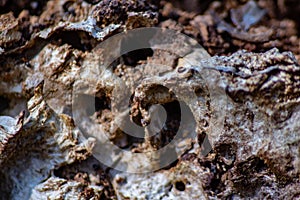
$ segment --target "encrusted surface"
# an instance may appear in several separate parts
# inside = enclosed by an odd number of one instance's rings
[[[141,0],[127,1],[116,0],[110,1],[102,0],[76,1],[55,0],[44,3],[24,1],[12,5],[9,1],[0,1],[2,8],[0,18],[0,199],[219,199],[231,198],[238,199],[250,198],[255,199],[296,199],[300,197],[300,89],[299,40],[293,14],[288,15],[292,18],[281,20],[273,18],[276,14],[272,5],[273,1],[250,1],[242,5],[235,1],[214,2],[195,9],[200,2],[191,1],[191,6],[178,1],[173,3]],[[94,136],[108,137],[111,143],[129,152],[146,152],[159,149],[169,144],[175,137],[180,117],[179,106],[185,107],[189,114],[182,127],[185,133],[193,133],[195,137],[182,139],[179,145],[187,147],[182,155],[179,147],[174,148],[174,152],[179,154],[179,158],[163,168],[150,173],[134,174],[119,171],[103,165],[96,159],[97,139],[84,137],[80,126],[74,122],[75,114],[83,114],[89,117],[80,121]],[[197,39],[211,55],[220,54],[212,57],[202,48],[191,48],[192,44],[185,46],[183,40],[174,41],[170,38],[155,37],[150,41],[158,47],[168,46],[175,52],[169,52],[158,49],[148,49],[123,55],[107,68],[102,64],[103,58],[116,55],[124,44],[110,42],[109,55],[103,55],[103,49],[96,47],[100,42],[119,32],[155,25],[183,32]],[[77,96],[82,110],[74,111],[72,106],[73,90],[93,86]],[[133,122],[140,126],[138,133],[127,134],[119,127]],[[156,160],[141,159],[139,164],[148,163],[159,168],[161,158],[159,153]],[[166,109],[160,115],[166,117],[166,123],[153,120],[162,107]],[[277,7],[283,15],[289,6],[278,0]],[[108,158],[113,161],[118,161],[122,155],[117,152]],[[224,118],[214,119],[214,113],[219,110]],[[131,94],[129,101],[123,101],[122,97]],[[96,105],[84,105],[92,99]],[[237,49],[244,49],[263,52],[257,53]],[[134,134],[140,134],[146,138],[136,138]],[[221,76],[207,76],[207,72]],[[163,105],[159,107],[150,107],[155,104]],[[128,158],[128,167],[133,162]],[[216,96],[222,90],[224,95]],[[253,17],[253,22],[245,19]],[[223,107],[215,107],[217,102]],[[123,116],[129,113],[129,119]],[[89,126],[90,120],[95,125]],[[80,75],[83,81],[78,81]]]

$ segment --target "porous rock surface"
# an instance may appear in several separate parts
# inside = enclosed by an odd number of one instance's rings
[[[100,66],[102,48],[94,48],[98,43],[116,32],[144,26],[153,26],[158,20],[158,5],[156,1],[80,1],[76,2],[54,0],[42,5],[42,11],[34,10],[34,15],[25,10],[16,14],[9,13],[1,15],[0,54],[1,65],[0,72],[0,199],[223,199],[227,198],[240,199],[248,198],[255,199],[296,199],[300,197],[300,67],[292,52],[281,52],[276,48],[260,53],[252,53],[244,50],[238,51],[229,56],[218,56],[210,57],[203,48],[189,49],[178,48],[178,43],[172,43],[173,49],[181,51],[182,57],[158,50],[154,50],[143,59],[134,60],[134,56],[126,55],[109,69]],[[79,97],[85,99],[95,98],[96,112],[89,114],[91,120],[101,127],[88,127],[93,131],[107,136],[113,144],[133,152],[145,152],[158,149],[168,144],[174,138],[178,125],[177,100],[181,100],[191,113],[193,124],[186,123],[185,132],[195,132],[195,137],[181,141],[188,149],[169,165],[150,173],[136,174],[121,172],[105,166],[95,158],[93,151],[98,141],[92,137],[85,137],[73,119],[72,100],[72,93],[79,75],[84,76],[87,81],[79,86],[93,85],[94,89]],[[131,121],[148,124],[153,116],[149,110],[149,105],[161,103],[172,117],[168,119],[165,130],[152,137],[138,139],[126,134],[115,126],[125,121],[121,114],[127,105],[122,105],[121,110],[112,110],[112,91],[119,88],[124,80],[133,96],[129,106]],[[178,16],[182,23],[177,24],[171,19],[163,22],[159,25],[188,33],[190,25],[196,29],[202,36],[203,43],[210,53],[218,52],[222,39],[220,35],[215,36],[219,40],[211,40],[207,32],[217,19],[208,14],[196,16],[176,9],[170,12],[170,4],[163,4],[162,17]],[[234,37],[233,44],[250,49],[255,49],[244,34],[236,33],[219,18],[218,25],[218,32],[227,32]],[[277,41],[274,32],[270,33],[269,38],[279,45],[298,39],[291,36],[294,30],[293,22],[280,23],[276,21],[275,25],[283,29],[290,26],[289,31],[276,34],[291,40]],[[84,74],[79,73],[96,65],[105,74],[100,80],[94,73]],[[269,48],[272,42],[264,41],[257,46]],[[221,113],[221,122],[213,116],[218,109]],[[219,75],[210,77],[209,81],[204,77],[207,72]],[[175,88],[172,92],[156,84],[156,80],[167,88]],[[120,155],[113,154],[110,159],[117,160]],[[158,64],[164,68],[152,68],[153,64]],[[149,134],[149,129],[143,128],[145,135]],[[257,38],[250,38],[252,42],[256,42]],[[155,160],[152,165],[160,165]],[[251,3],[247,6],[257,7]],[[231,11],[238,13],[239,9]],[[123,6],[123,10],[116,9]],[[142,75],[146,73],[148,78]]]
[[[203,87],[197,101],[202,97],[208,101],[204,106],[194,106],[194,102],[190,102],[187,94],[183,100],[190,108],[197,123],[197,137],[190,142],[191,146],[188,152],[181,156],[175,166],[144,175],[117,172],[112,170],[110,179],[117,197],[122,198],[163,198],[170,199],[174,197],[191,198],[203,198],[233,196],[237,198],[250,197],[261,197],[268,195],[273,198],[279,198],[283,195],[297,196],[299,184],[299,123],[300,118],[299,105],[299,72],[300,68],[292,54],[287,52],[281,53],[275,48],[265,53],[256,54],[243,51],[238,52],[229,57],[213,57],[207,60],[210,64],[208,70],[215,70],[220,72],[222,78],[216,83],[227,92],[228,96],[225,108],[226,112],[223,131],[216,134],[204,131],[210,126],[210,120],[203,121],[210,111],[205,107],[211,99]],[[43,196],[51,198],[68,195],[79,198],[84,186],[73,181],[57,178],[51,171],[79,160],[85,160],[91,153],[95,139],[81,137],[80,133],[72,121],[72,117],[63,113],[64,109],[59,106],[68,106],[68,86],[65,90],[64,104],[56,103],[55,111],[45,103],[45,99],[51,100],[54,95],[46,95],[48,91],[42,87],[50,76],[40,71],[35,73],[40,73],[41,82],[34,87],[33,95],[27,105],[29,115],[25,116],[24,112],[16,118],[1,116],[1,158],[2,194],[14,199],[26,196],[34,199]],[[170,76],[177,78],[176,83],[182,80],[190,80],[182,82],[180,87],[198,87],[202,85],[197,67],[185,65],[179,62],[179,66],[164,75],[157,77],[167,84]],[[172,95],[167,95],[162,99],[160,93],[149,94],[147,90],[145,95],[135,100],[151,103],[156,102],[163,104],[175,101]],[[135,150],[159,147],[161,140],[147,141],[131,141],[127,137],[124,142]],[[208,134],[209,141],[213,144],[213,149],[204,157],[201,151],[206,148],[203,141],[204,134]],[[107,79],[113,83],[107,82],[97,89],[104,92],[104,96],[109,97],[110,87],[117,83],[112,79]],[[151,81],[142,81],[138,88],[146,90],[150,88],[157,91],[151,83],[156,78],[155,74]],[[95,196],[101,196],[104,187],[93,187],[90,183],[84,187],[89,187]],[[58,77],[67,72],[74,71],[77,66],[67,62],[69,66],[54,75]],[[112,133],[110,138],[114,142],[124,140],[124,133]],[[182,75],[178,72],[178,67],[183,67],[194,72]],[[51,61],[54,67],[66,62],[56,57]],[[186,56],[199,55],[200,51],[196,50]],[[67,73],[65,80],[72,79],[72,73]],[[44,58],[44,51],[40,51],[39,60]],[[110,120],[103,122],[103,126],[110,126]],[[57,84],[67,85],[69,82],[60,82],[57,78]],[[143,112],[141,103],[135,108]],[[93,62],[87,55],[84,62]],[[184,190],[177,185],[184,184]],[[134,95],[141,95],[141,90]],[[169,137],[161,132],[162,137]],[[24,89],[28,90],[29,84]],[[108,111],[102,113],[108,115]]]

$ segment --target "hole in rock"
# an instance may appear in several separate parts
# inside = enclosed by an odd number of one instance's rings
[[[181,181],[177,181],[175,184],[175,188],[180,191],[184,191],[185,189],[185,183]]]
[[[6,98],[2,96],[0,96],[0,113],[1,113],[9,107],[9,100]]]

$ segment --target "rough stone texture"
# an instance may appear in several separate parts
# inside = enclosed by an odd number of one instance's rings
[[[74,1],[56,0],[44,2],[8,1],[0,1],[1,10],[0,24],[0,199],[161,199],[296,199],[300,198],[300,97],[299,34],[297,30],[299,7],[295,0],[283,1],[263,0],[255,1],[207,1],[175,2],[138,0],[132,1],[110,1],[102,0]],[[96,113],[87,112],[91,120],[102,127],[90,126],[90,130],[107,137],[115,145],[133,152],[144,152],[161,148],[172,140],[178,124],[175,93],[190,111],[192,118],[183,129],[196,133],[195,137],[182,140],[188,149],[178,159],[162,169],[146,174],[132,174],[118,171],[102,165],[92,154],[97,141],[92,138],[85,138],[73,120],[72,99],[72,89],[86,85],[94,85],[94,89],[81,96],[82,100],[95,99]],[[109,70],[99,67],[104,76],[99,81],[97,73],[82,74],[88,81],[84,83],[76,82],[79,75],[84,69],[93,70],[103,58],[103,49],[96,47],[99,42],[118,32],[140,27],[157,25],[161,27],[170,28],[194,37],[214,57],[210,58],[204,49],[182,48],[182,41],[171,42],[172,48],[182,56],[159,50],[144,51],[125,55],[114,63]],[[141,130],[149,138],[137,139],[117,128],[118,124],[128,122],[121,115],[124,110],[130,112],[131,120],[140,125],[147,125],[155,117],[148,105],[161,103],[173,117],[169,119],[165,130],[153,136],[149,127]],[[111,99],[114,89],[121,91],[120,83],[124,81],[133,95],[129,110],[127,104],[121,104],[121,110],[111,110],[112,105],[117,102]],[[213,117],[218,101],[224,118],[221,129],[212,129],[219,121]],[[111,43],[110,54],[115,55],[120,45]],[[243,14],[246,9],[248,18],[257,13],[253,22],[245,21]],[[212,95],[215,91],[224,91],[228,97]],[[156,84],[157,80],[175,91],[170,91]],[[220,73],[220,77],[206,76],[205,72]],[[116,160],[121,156],[113,154],[110,159]],[[153,64],[164,67],[153,69]],[[277,17],[277,10],[283,18]],[[150,163],[159,166],[157,162]]]
[[[199,170],[201,183],[208,198],[218,197],[223,198],[263,198],[267,196],[271,198],[279,198],[283,197],[282,193],[291,195],[290,198],[296,198],[298,192],[289,193],[291,186],[296,192],[299,182],[299,134],[300,129],[298,121],[300,116],[299,108],[299,73],[300,67],[292,54],[287,52],[281,53],[275,48],[265,53],[257,54],[242,51],[238,52],[229,57],[214,57],[208,60],[209,65],[197,66],[199,71],[202,67],[219,71],[222,75],[222,81],[218,83],[225,90],[229,96],[226,107],[222,108],[226,110],[224,129],[220,132],[212,132],[208,133],[210,141],[214,148],[208,156],[203,157],[199,148],[196,144],[189,152],[196,152],[191,161],[196,162],[203,171]],[[149,81],[143,81],[136,90],[146,90],[145,95],[140,91],[135,93],[138,101],[144,103],[136,107],[145,112],[142,106],[152,102],[166,103],[174,101],[173,96],[163,96],[158,92],[160,88],[151,87],[151,81],[155,82],[154,77]],[[203,146],[202,136],[205,132],[205,124],[212,121],[208,120],[204,124],[200,124],[202,116],[211,116],[201,112],[206,111],[201,106],[193,107],[189,100],[189,95],[185,95],[185,101],[191,108],[197,123],[199,141],[193,141]],[[147,189],[143,188],[147,178],[141,179],[135,193],[131,193],[128,184],[121,184],[119,192],[122,197],[131,195],[142,199],[141,194],[147,193]],[[167,183],[156,180],[156,174],[147,176],[152,177],[150,183],[156,182],[160,187],[166,187]],[[194,87],[189,82],[181,83],[182,76],[178,75],[179,88],[188,84],[192,89]],[[170,171],[177,169],[183,163],[179,161],[175,168],[171,168]],[[197,72],[195,72],[186,76],[197,77]],[[165,195],[165,191],[153,193],[155,194]],[[167,193],[166,198],[173,195],[172,191]],[[167,85],[170,79],[166,78],[163,82]],[[166,74],[165,77],[171,77],[172,72]],[[198,85],[191,77],[188,80]],[[130,175],[124,176],[121,178],[127,180]],[[181,67],[188,67],[179,62]],[[188,173],[184,176],[189,181]],[[182,196],[187,195],[183,191]],[[182,89],[179,91],[189,91]],[[166,137],[166,133],[161,134]],[[190,53],[187,57],[194,54]],[[195,193],[191,191],[190,195]]]
[[[47,106],[42,96],[42,83],[36,87],[34,95],[28,103],[29,115],[25,120],[24,112],[16,119],[8,117],[1,117],[1,157],[0,161],[1,169],[1,194],[3,199],[14,199],[29,198],[32,189],[38,184],[49,177],[54,168],[68,164],[78,160],[83,160],[90,156],[92,150],[94,139],[82,139],[78,130],[77,130],[69,116],[62,114],[57,114]]]
[[[116,189],[118,198],[121,199],[135,199],[133,198],[142,199],[207,199],[207,196],[200,185],[201,185],[206,173],[200,166],[191,162],[183,161],[175,167],[169,170],[163,170],[159,172],[152,174],[134,175],[128,176],[128,174],[123,174],[121,173],[115,176],[113,184],[114,184]]]
[[[216,196],[223,197],[261,197],[268,195],[273,198],[278,198],[289,191],[297,191],[300,165],[299,158],[299,117],[299,74],[300,68],[291,53],[280,53],[275,48],[265,53],[256,54],[243,51],[235,53],[230,57],[214,57],[203,62],[203,66],[184,65],[184,61],[179,60],[177,67],[164,75],[156,77],[168,87],[174,83],[181,83],[179,87],[187,87],[182,92],[183,100],[190,107],[197,125],[198,140],[190,141],[192,145],[190,152],[182,157],[175,167],[147,175],[134,175],[123,173],[113,173],[112,181],[118,197],[154,198],[159,197],[172,199],[173,195],[188,198],[192,194],[203,198]],[[34,95],[28,103],[29,116],[25,118],[24,113],[16,119],[8,117],[2,117],[1,124],[3,128],[1,154],[2,175],[4,180],[3,193],[15,199],[21,196],[28,196],[32,192],[32,198],[39,194],[51,198],[57,195],[81,195],[82,185],[62,179],[54,178],[50,171],[63,165],[87,158],[92,148],[92,140],[81,139],[69,116],[62,114],[57,114],[45,104],[43,93],[48,101],[54,98],[48,94],[46,89],[42,90],[41,85],[51,80],[51,76],[42,76],[43,83],[36,85]],[[209,116],[207,103],[201,107],[198,102],[190,102],[189,87],[193,91],[204,83],[199,75],[202,68],[219,71],[222,75],[222,81],[215,82],[226,91],[229,96],[227,101],[226,114],[223,132],[217,134],[207,132],[214,149],[207,157],[201,154],[202,136],[207,130],[210,120],[202,117]],[[142,107],[148,103],[169,103],[175,101],[171,94],[166,96],[164,91],[160,94],[157,88],[150,86],[156,80],[152,77],[151,81],[143,80],[136,89],[135,95],[150,99],[137,98],[137,106],[132,107],[146,113],[140,115],[147,120],[147,111]],[[158,139],[148,143],[147,139],[140,148],[133,148],[134,151],[141,151],[164,145]],[[56,68],[65,62],[64,54],[60,54],[63,58],[48,59],[48,66]],[[57,83],[62,73],[68,72],[64,80],[71,76],[68,66],[63,70],[55,71]],[[99,91],[110,91],[108,86],[115,85],[108,82],[102,83],[102,87],[97,87]],[[183,57],[190,59],[197,55],[201,55],[201,50],[197,49]],[[89,185],[85,190],[93,191],[95,198],[101,194],[102,189],[91,189]],[[211,101],[205,93],[207,89],[201,88],[202,93],[199,97],[208,98],[206,101]],[[55,189],[50,187],[52,183],[57,181],[63,185]],[[36,71],[43,74],[43,68],[40,64]],[[88,55],[85,62],[94,62]],[[22,182],[13,177],[23,176]],[[187,189],[180,191],[181,183]],[[40,51],[40,58],[44,57],[44,51]],[[46,183],[36,185],[46,178]],[[110,139],[117,141],[119,137],[115,136]],[[128,180],[123,184],[119,184],[122,179]],[[62,113],[63,109],[57,109],[56,113]],[[167,133],[160,133],[164,137],[168,137]],[[64,99],[70,94],[64,93]],[[140,187],[133,190],[135,184]],[[63,81],[64,86],[70,82]],[[19,169],[25,166],[27,170]],[[194,172],[199,177],[195,179]],[[157,92],[150,95],[152,90]],[[26,91],[31,87],[24,87]],[[67,100],[63,105],[69,104]],[[45,51],[50,47],[45,46]],[[67,86],[64,91],[69,91]],[[197,193],[192,191],[197,188]],[[9,195],[9,190],[14,192]],[[53,104],[62,105],[57,102]],[[47,180],[48,176],[53,177]],[[146,92],[144,96],[142,91]]]
[[[287,52],[279,53],[277,49],[273,49],[263,54],[259,54],[247,53],[243,51],[238,52],[229,57],[213,57],[213,66],[216,66],[226,78],[226,86],[227,94],[230,96],[227,107],[227,113],[224,131],[218,137],[215,147],[221,150],[221,154],[225,162],[234,160],[234,164],[223,176],[221,180],[226,186],[232,184],[233,190],[238,192],[242,196],[262,197],[268,195],[273,198],[278,198],[280,193],[274,193],[277,189],[267,189],[268,182],[279,188],[283,185],[299,181],[299,133],[300,129],[298,121],[299,119],[299,65],[293,55]],[[250,183],[252,189],[244,190],[248,187]],[[242,182],[241,177],[246,177]],[[288,189],[282,189],[286,193]],[[256,173],[261,174],[258,177]],[[232,180],[227,181],[228,178]]]
[[[77,181],[68,181],[64,179],[58,178],[50,178],[46,180],[48,181],[41,183],[43,184],[37,185],[33,190],[30,199],[78,199],[82,200],[91,198],[100,199],[103,192],[103,188],[98,186],[85,186],[81,183]]]

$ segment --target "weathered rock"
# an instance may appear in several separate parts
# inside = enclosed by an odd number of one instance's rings
[[[70,116],[57,114],[47,106],[42,96],[42,85],[40,84],[36,89],[34,97],[28,102],[29,116],[25,119],[24,112],[16,119],[5,117],[1,117],[1,141],[0,145],[1,153],[0,161],[1,169],[1,198],[6,199],[19,199],[23,198],[28,199],[33,188],[51,175],[51,171],[57,167],[71,163],[77,160],[83,160],[90,156],[93,145],[93,139],[84,139],[80,138],[79,131],[74,125]]]
[[[157,1],[136,0],[132,1],[100,1],[96,0],[78,1],[54,0],[46,3],[23,1],[1,1],[0,30],[0,115],[0,156],[0,199],[90,199],[177,199],[246,199],[298,199],[300,189],[300,85],[299,38],[295,20],[274,18],[277,7],[281,13],[287,13],[286,9],[294,6],[280,1],[261,0],[240,5],[239,1],[216,1],[201,8],[190,8],[198,13],[187,12],[176,6],[186,4],[161,2],[161,11]],[[169,28],[194,36],[212,54],[232,55],[210,57],[204,49],[195,47],[183,39],[166,38],[160,35],[151,41],[157,48],[126,54],[111,62],[108,68],[102,58],[113,58],[128,41],[121,44],[113,40],[103,48],[95,47],[102,41],[117,33],[140,27],[154,26],[157,22],[162,28]],[[147,163],[157,170],[144,174],[134,174],[111,169],[95,159],[105,155],[112,168],[124,155],[117,151],[109,155],[97,150],[98,141],[96,137],[127,151],[137,153],[151,152],[137,162],[129,157],[124,168],[134,164],[135,169]],[[172,154],[166,158],[162,152],[153,155],[151,151],[160,149],[171,144]],[[76,94],[79,110],[73,110],[74,90],[84,89],[88,88],[84,94]],[[189,119],[180,118],[179,108],[187,109]],[[243,13],[246,9],[248,17],[258,12],[253,21],[245,20]],[[120,129],[135,123],[140,126],[136,132],[131,129]],[[178,133],[178,127],[182,128],[184,134],[173,144],[174,139]],[[232,53],[238,49],[248,49],[266,53],[251,53],[244,50]],[[88,138],[81,128],[86,128],[94,138]],[[82,124],[73,120],[80,114],[87,117],[79,120]],[[279,52],[274,46],[291,52]],[[174,52],[163,51],[166,46]],[[129,100],[123,101],[123,96],[130,96]],[[8,8],[15,8],[5,15]],[[163,165],[162,160],[167,161],[168,165]],[[141,38],[133,38],[139,43]],[[85,102],[94,102],[90,106]]]

